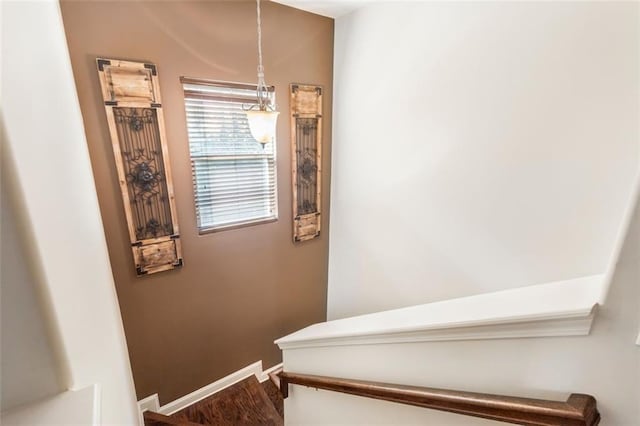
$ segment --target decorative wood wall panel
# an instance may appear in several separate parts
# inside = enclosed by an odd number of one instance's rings
[[[168,158],[161,101],[156,66],[151,64],[97,58],[97,65],[118,175],[137,275],[143,275],[173,269],[183,265],[171,173]]]
[[[294,241],[303,241],[315,238],[320,234],[321,224],[321,170],[322,136],[322,87],[313,85],[292,84],[290,108],[291,119],[292,163],[293,204],[293,231]]]

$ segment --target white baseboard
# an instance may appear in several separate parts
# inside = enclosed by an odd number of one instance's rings
[[[164,405],[160,407],[158,394],[153,394],[137,402],[140,417],[141,425],[144,425],[142,414],[145,411],[152,411],[166,415],[170,415],[187,407],[207,397],[247,378],[254,374],[261,383],[267,380],[269,373],[276,370],[282,366],[282,362],[268,369],[263,371],[262,366],[262,361],[258,361],[247,366],[193,392]]]
[[[158,412],[165,415],[170,415],[195,403],[209,396],[253,375],[257,377],[262,373],[262,362],[258,361],[216,381],[180,398],[160,407]]]
[[[269,380],[269,374],[283,367],[283,363],[279,363],[268,369],[263,371],[259,377],[258,375],[258,379],[260,383],[265,382],[263,381]]]

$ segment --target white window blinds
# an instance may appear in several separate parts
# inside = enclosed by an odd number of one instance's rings
[[[185,97],[185,105],[198,226],[200,232],[277,219],[276,161],[275,141],[263,147],[251,136],[244,108],[256,103],[256,86],[246,84],[201,81],[182,78]]]

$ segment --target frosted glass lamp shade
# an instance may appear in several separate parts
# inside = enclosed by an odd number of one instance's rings
[[[256,140],[262,144],[265,144],[273,141],[275,137],[277,118],[280,112],[274,111],[259,111],[248,111],[246,112],[251,134]]]

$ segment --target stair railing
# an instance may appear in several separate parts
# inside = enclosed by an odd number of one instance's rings
[[[595,397],[584,394],[571,394],[565,402],[459,391],[356,380],[283,372],[278,373],[281,392],[284,398],[288,398],[288,385],[293,384],[404,404],[505,422],[529,426],[597,426],[600,419]]]

